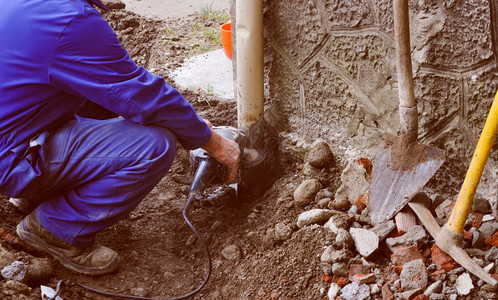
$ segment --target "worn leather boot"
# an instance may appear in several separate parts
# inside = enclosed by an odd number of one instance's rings
[[[63,266],[77,273],[94,276],[107,274],[116,270],[119,264],[119,257],[117,253],[111,249],[97,244],[84,248],[74,246],[57,239],[53,238],[51,234],[41,225],[37,219],[35,212],[31,212],[17,227],[17,233],[20,238],[31,246],[38,250],[49,253],[55,258],[60,261]]]

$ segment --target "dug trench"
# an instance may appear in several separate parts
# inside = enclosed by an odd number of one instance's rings
[[[275,182],[260,196],[229,205],[234,194],[222,194],[226,201],[217,207],[192,209],[188,214],[189,219],[205,239],[212,257],[212,273],[207,285],[192,299],[337,299],[456,299],[497,299],[496,288],[469,274],[434,246],[434,241],[407,209],[381,226],[373,226],[368,217],[368,185],[372,164],[368,157],[346,162],[334,155],[333,146],[318,142],[309,148],[298,145],[282,134],[272,150],[272,163],[279,171]],[[128,217],[102,232],[98,237],[98,242],[117,251],[121,258],[121,265],[117,272],[100,277],[76,276],[51,258],[28,249],[15,238],[15,228],[25,215],[9,203],[6,196],[0,197],[1,258],[0,299],[41,299],[41,284],[54,288],[63,280],[59,295],[63,299],[115,299],[90,292],[74,284],[78,283],[108,292],[145,297],[163,298],[180,296],[197,288],[204,280],[208,266],[203,248],[182,217],[181,212],[185,204],[192,175],[188,151],[179,145],[176,160],[167,174],[157,186]],[[215,27],[224,20],[208,20],[197,14],[178,20],[163,21],[146,19],[117,6],[104,15],[114,29],[134,60],[171,83],[170,73],[188,57],[220,46],[192,32]],[[498,259],[498,224],[486,199],[478,199],[467,222],[465,246],[475,261],[495,276]],[[201,115],[216,125],[236,126],[236,103],[199,91],[180,90]],[[431,204],[438,221],[444,223],[453,204],[453,198],[431,194]],[[31,270],[39,267],[37,280],[16,280],[3,271],[18,261]],[[270,178],[262,177],[261,182],[268,182]]]

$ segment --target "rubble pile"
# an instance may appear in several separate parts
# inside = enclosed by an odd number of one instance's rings
[[[319,180],[312,178],[305,180],[294,190],[294,203],[307,209],[297,217],[297,228],[321,225],[335,234],[335,241],[325,241],[326,246],[320,258],[324,281],[330,283],[327,295],[329,299],[359,300],[364,299],[468,299],[476,297],[480,299],[498,299],[498,288],[484,282],[466,270],[440,249],[413,212],[407,206],[392,219],[380,224],[373,224],[368,215],[368,191],[372,165],[368,159],[363,158],[350,162],[341,175],[341,185],[334,195],[329,191],[321,188]],[[477,264],[498,280],[498,223],[487,199],[475,199],[472,211],[467,220],[464,233],[464,249]],[[433,195],[429,204],[435,218],[441,227],[445,224],[455,204],[455,200],[444,198],[440,195]],[[321,155],[328,146],[323,142],[317,142],[309,154],[305,168],[312,177],[315,166],[321,168],[326,164],[319,159],[329,160],[328,155]]]

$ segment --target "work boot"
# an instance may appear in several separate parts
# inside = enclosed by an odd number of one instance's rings
[[[119,257],[117,253],[111,249],[97,244],[84,248],[77,247],[56,239],[41,225],[37,219],[35,212],[31,212],[17,227],[17,233],[20,239],[21,239],[34,248],[43,252],[47,252],[60,261],[63,266],[77,273],[94,276],[99,275],[103,275],[112,272],[117,269],[119,262]]]

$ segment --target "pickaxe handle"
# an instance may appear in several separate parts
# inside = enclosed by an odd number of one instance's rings
[[[492,147],[496,138],[498,131],[498,89],[496,94],[489,113],[477,145],[456,203],[447,223],[449,230],[457,234],[462,234],[466,220],[471,209],[474,196]]]

